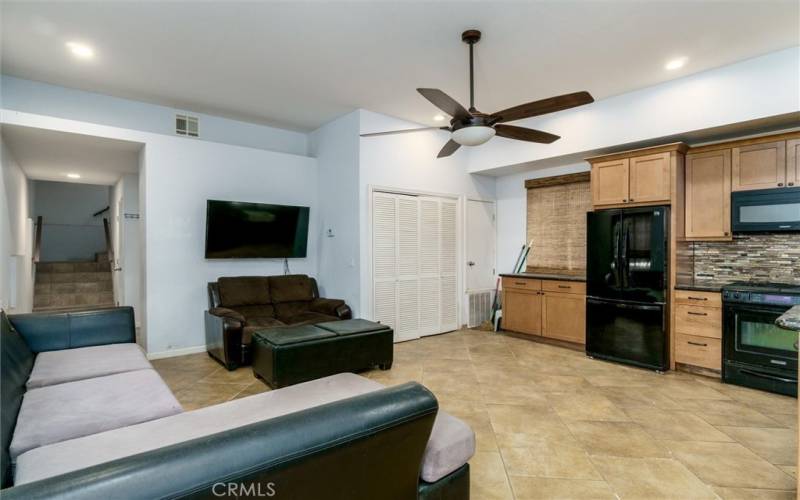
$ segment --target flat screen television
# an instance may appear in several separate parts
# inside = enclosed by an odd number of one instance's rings
[[[307,249],[309,214],[309,207],[212,200],[207,200],[205,258],[210,259],[241,258],[291,258],[306,257]]]

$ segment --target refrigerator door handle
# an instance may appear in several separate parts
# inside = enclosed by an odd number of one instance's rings
[[[629,285],[629,258],[628,254],[629,238],[629,227],[623,219],[623,227],[621,259],[621,267],[620,271],[622,276],[622,286],[626,289]]]

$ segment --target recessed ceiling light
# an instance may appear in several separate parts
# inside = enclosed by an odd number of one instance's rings
[[[67,48],[71,51],[73,55],[81,59],[89,59],[93,58],[94,54],[94,50],[89,46],[85,44],[77,42],[67,42],[66,44]]]
[[[433,119],[436,121],[442,121],[446,118],[441,114],[438,114],[433,117]]]
[[[68,173],[67,172],[66,177],[73,179],[77,179],[81,178],[81,175],[76,173]]]
[[[670,60],[666,63],[665,68],[667,70],[676,70],[684,66],[688,60],[688,57],[681,57]]]

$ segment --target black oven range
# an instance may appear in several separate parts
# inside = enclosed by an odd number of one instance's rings
[[[722,374],[724,382],[797,397],[798,355],[798,333],[779,328],[774,323],[777,318],[794,305],[800,304],[800,285],[792,284],[745,282],[736,282],[722,288],[723,312],[723,325]]]

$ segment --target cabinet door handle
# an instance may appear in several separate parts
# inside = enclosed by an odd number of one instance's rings
[[[794,183],[793,182],[789,182],[788,185],[789,186],[794,186]]]
[[[778,183],[777,185],[780,187],[784,186],[783,185],[783,183]]]
[[[706,316],[709,314],[705,313],[702,313],[698,312],[688,311],[688,314],[693,315],[702,316]]]
[[[571,287],[572,286],[564,285],[558,285],[558,288],[570,289]]]
[[[698,343],[700,342],[687,341],[687,343],[691,345],[700,346],[704,347],[707,346],[707,343]]]
[[[628,201],[633,202],[634,202],[634,199],[632,198]]]
[[[723,236],[728,236],[729,235],[729,231],[728,233],[727,231],[723,233],[725,235]]]
[[[527,283],[523,282],[515,282],[516,285],[525,286],[527,286]]]
[[[707,301],[709,299],[705,297],[697,297],[689,296],[688,299],[693,300],[703,301]]]

